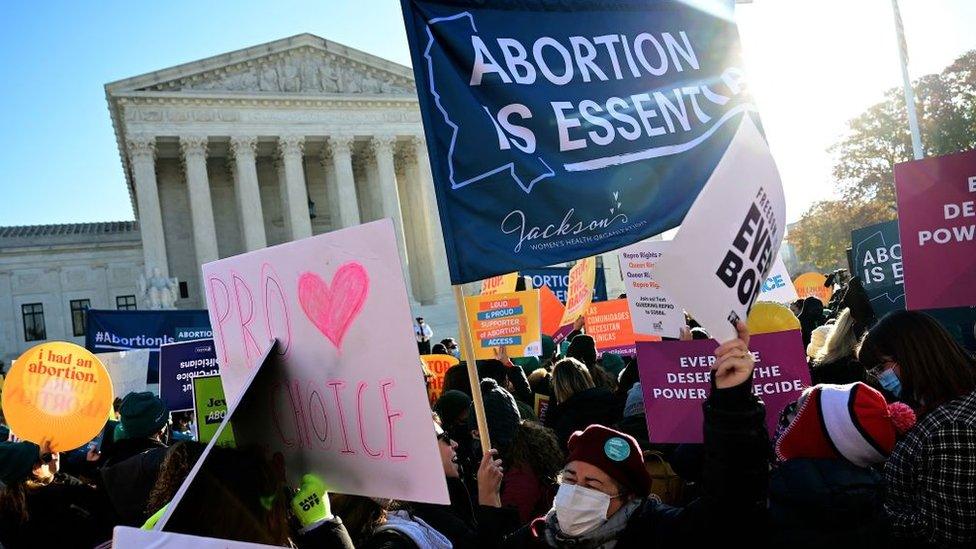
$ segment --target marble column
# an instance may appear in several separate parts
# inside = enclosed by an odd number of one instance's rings
[[[281,213],[284,230],[286,235],[285,241],[289,240],[292,234],[291,221],[288,211],[288,199],[287,184],[285,178],[284,162],[280,155],[274,159],[274,166],[278,184],[279,198],[281,206]]]
[[[219,259],[217,240],[207,166],[207,155],[208,138],[204,136],[180,136],[180,144],[185,168],[191,214],[194,246],[198,268],[204,264]],[[205,302],[205,287],[201,280],[199,291]]]
[[[256,153],[257,139],[253,136],[233,136],[230,141],[231,149],[234,159],[233,168],[235,193],[237,201],[240,224],[246,251],[251,251],[263,248],[267,245],[263,213],[256,167]]]
[[[136,135],[127,137],[127,146],[129,154],[131,172],[136,193],[139,226],[142,240],[145,268],[150,271],[154,268],[159,268],[162,276],[168,276],[168,263],[155,168],[155,136]]]
[[[336,185],[336,175],[334,161],[331,151],[331,147],[327,144],[323,148],[320,161],[323,171],[323,175],[327,206],[329,213],[329,231],[341,228],[340,222],[341,216],[340,216]]]
[[[414,145],[412,141],[406,143],[399,153],[404,170],[404,180],[398,183],[404,221],[404,230],[407,236],[408,254],[416,298],[423,304],[435,303],[435,294],[433,264],[433,250],[424,206],[423,191],[420,185]]]
[[[374,157],[382,216],[392,219],[393,223],[408,293],[413,297],[411,281],[410,282],[409,258],[407,252],[400,200],[397,184],[394,160],[396,137],[392,135],[380,135],[371,137],[370,146]]]
[[[353,136],[330,136],[328,143],[333,162],[336,190],[335,195],[338,208],[339,219],[338,228],[343,228],[358,225],[360,220],[357,196],[353,172],[351,150]]]
[[[426,215],[430,239],[435,298],[439,302],[449,299],[451,292],[451,284],[444,240],[441,228],[439,213],[425,141],[422,137],[414,136],[412,140],[416,157],[417,184],[421,185],[423,209]]]
[[[311,220],[308,205],[308,193],[306,185],[303,162],[303,152],[305,137],[296,135],[279,136],[279,152],[283,166],[283,171],[287,204],[283,204],[284,214],[288,220],[285,225],[290,228],[292,241],[312,236]]]

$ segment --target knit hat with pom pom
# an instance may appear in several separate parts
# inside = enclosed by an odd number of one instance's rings
[[[843,458],[856,465],[863,467],[884,462],[894,448],[898,435],[903,434],[915,424],[915,413],[904,404],[897,403],[889,405],[880,392],[863,383],[854,383],[846,385],[821,384],[807,389],[803,395],[803,401],[797,414],[776,443],[776,455],[781,460],[796,458]]]

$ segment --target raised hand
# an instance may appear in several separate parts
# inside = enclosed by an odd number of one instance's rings
[[[719,346],[714,353],[717,359],[711,369],[715,374],[716,387],[722,389],[736,386],[749,379],[754,367],[754,359],[748,348],[750,335],[746,323],[740,320],[736,325],[737,335],[736,339],[726,342]]]
[[[479,504],[494,507],[501,507],[500,492],[500,488],[503,477],[502,459],[495,459],[498,450],[492,449],[488,452],[484,453],[479,468],[477,476],[479,499]]]

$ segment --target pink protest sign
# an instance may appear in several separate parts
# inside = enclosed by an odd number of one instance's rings
[[[242,390],[261,353],[262,343],[276,337],[280,376],[264,386],[261,401],[267,421],[255,438],[283,456],[292,482],[311,470],[323,476],[330,491],[367,496],[441,503],[449,501],[413,330],[410,310],[391,221],[386,219],[209,263],[203,266],[210,317],[225,394],[232,401]]]
[[[903,274],[907,308],[913,310],[958,307],[976,305],[976,150],[956,154],[896,164],[894,170],[901,240]]]
[[[701,443],[703,439],[703,418],[702,403],[710,392],[710,367],[714,361],[713,353],[718,346],[715,340],[695,340],[691,341],[638,342],[638,364],[651,443]],[[810,377],[800,331],[795,330],[751,336],[750,348],[756,361],[752,391],[765,402],[767,427],[772,435],[775,431],[779,414],[786,405],[797,399],[803,390],[810,385]]]

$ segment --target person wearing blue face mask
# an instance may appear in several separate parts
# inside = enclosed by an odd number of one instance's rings
[[[917,424],[895,448],[885,466],[884,477],[887,486],[884,508],[897,542],[912,547],[976,547],[976,453],[976,360],[964,350],[936,320],[922,313],[911,311],[897,311],[888,314],[866,333],[858,351],[858,361],[873,372],[883,389],[915,408],[920,419]]]

